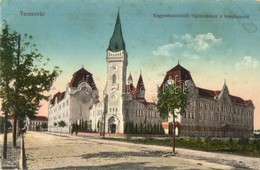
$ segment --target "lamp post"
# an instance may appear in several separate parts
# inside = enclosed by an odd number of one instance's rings
[[[102,136],[105,137],[105,125],[106,119],[107,107],[107,103],[108,97],[105,91],[104,93],[104,109],[102,117],[103,118],[102,129]]]

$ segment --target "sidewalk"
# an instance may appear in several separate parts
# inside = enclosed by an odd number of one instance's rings
[[[7,159],[3,159],[2,157],[3,151],[3,142],[4,134],[0,134],[0,154],[1,152],[0,159],[1,157],[0,165],[1,169],[19,169],[19,165],[21,142],[21,138],[18,138],[17,141],[17,146],[15,149],[12,145],[12,133],[8,133],[7,144]]]

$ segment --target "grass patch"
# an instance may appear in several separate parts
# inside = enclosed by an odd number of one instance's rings
[[[237,139],[235,140],[231,139],[227,140],[216,139],[206,138],[176,138],[176,147],[190,149],[205,151],[214,152],[227,153],[241,155],[245,156],[260,157],[260,139],[256,139],[250,140],[246,138]],[[168,138],[167,139],[149,138],[105,138],[105,139],[121,141],[139,144],[151,145],[166,146],[172,147],[172,139]]]

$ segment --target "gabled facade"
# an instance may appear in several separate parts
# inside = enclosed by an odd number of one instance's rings
[[[82,120],[89,121],[89,110],[93,104],[98,102],[98,91],[95,84],[92,74],[83,68],[74,73],[71,80],[67,85],[66,91],[62,92],[59,92],[54,95],[50,101],[48,112],[48,131],[55,132],[70,133],[72,123],[76,123],[77,120]],[[58,122],[65,121],[66,125],[65,127],[58,127]]]
[[[179,64],[172,69],[168,71],[163,81],[163,84],[172,79],[181,85],[186,85],[189,90],[188,96],[189,98],[189,104],[186,110],[186,114],[178,117],[177,130],[180,136],[187,136],[204,137],[208,136],[219,137],[249,137],[253,136],[254,112],[254,106],[251,100],[245,100],[240,97],[236,96],[230,94],[227,86],[225,81],[221,90],[210,90],[202,88],[196,86],[191,76],[190,72]],[[173,120],[170,118],[169,122]]]

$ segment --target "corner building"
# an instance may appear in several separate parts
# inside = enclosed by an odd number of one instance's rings
[[[75,72],[72,77],[70,82],[67,85],[66,90],[62,92],[58,92],[54,95],[50,101],[48,111],[48,131],[54,132],[65,133],[71,133],[72,124],[80,120],[88,121],[90,128],[91,122],[89,119],[89,111],[92,105],[98,102],[99,93],[96,87],[92,74],[82,67],[82,68]],[[57,123],[61,121],[64,121],[66,125],[65,127],[59,127]]]
[[[185,83],[189,91],[188,95],[189,103],[186,109],[186,113],[182,116],[178,116],[176,126],[179,136],[204,137],[253,137],[254,119],[254,106],[252,100],[245,100],[240,97],[236,96],[230,94],[227,86],[225,81],[221,90],[210,90],[202,88],[196,86],[193,80],[189,71],[179,64],[167,72],[162,84],[166,84],[168,80],[171,79],[178,83],[179,81],[181,84]],[[167,121],[171,122],[172,118]]]

